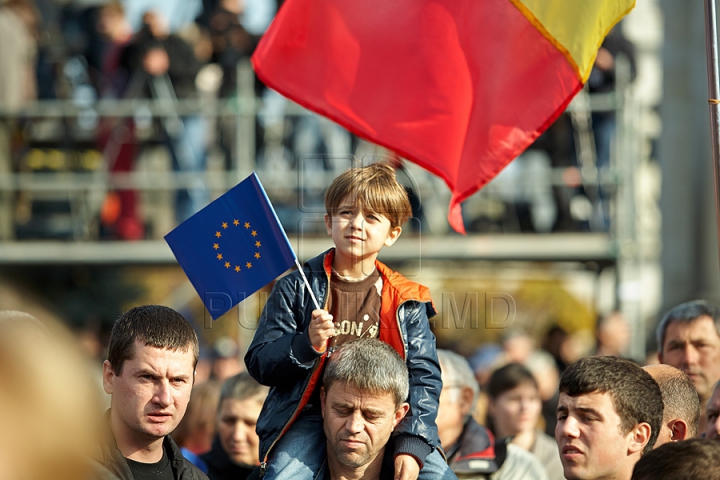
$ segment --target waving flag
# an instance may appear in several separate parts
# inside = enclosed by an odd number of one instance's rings
[[[386,147],[443,178],[452,191],[448,220],[455,230],[464,233],[460,203],[487,183],[539,136],[557,118],[588,78],[598,49],[607,33],[634,5],[636,0],[286,0],[251,59],[260,80],[294,101],[333,120],[359,136]]]
[[[296,258],[291,246],[270,202],[257,176],[254,172],[247,178],[167,234],[165,239],[214,320],[218,318],[244,299],[272,281],[295,264]]]

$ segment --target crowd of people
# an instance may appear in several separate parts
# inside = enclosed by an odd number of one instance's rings
[[[89,478],[110,479],[159,478],[224,480],[268,477],[267,463],[288,462],[295,473],[276,472],[277,478],[298,478],[310,467],[313,478],[335,479],[346,478],[590,479],[720,479],[720,422],[720,382],[712,356],[720,352],[720,307],[701,301],[692,301],[670,310],[658,325],[664,361],[673,350],[683,351],[671,362],[644,366],[619,356],[592,355],[570,364],[559,379],[554,439],[544,433],[537,378],[519,362],[497,365],[481,389],[468,359],[450,350],[437,349],[437,362],[442,382],[434,424],[437,443],[432,446],[448,469],[424,474],[425,466],[409,475],[397,462],[400,423],[413,414],[412,383],[417,381],[400,353],[379,338],[361,338],[339,344],[324,360],[318,395],[320,416],[305,424],[305,431],[289,435],[281,452],[261,460],[262,429],[257,428],[269,394],[275,396],[280,388],[261,385],[247,370],[220,381],[193,382],[200,345],[192,325],[171,308],[154,305],[137,306],[120,316],[114,325],[102,376],[103,390],[110,395],[110,407],[104,414],[87,365],[66,328],[16,311],[0,311],[0,382],[5,386],[0,393],[2,472],[4,478]],[[304,442],[319,448],[317,465],[290,447]],[[320,445],[311,439],[313,427],[321,437]],[[284,384],[291,386],[293,376],[286,371]],[[712,330],[700,333],[704,324]]]
[[[351,169],[337,177],[327,189],[325,225],[335,247],[306,262],[302,268],[276,280],[244,359],[246,370],[220,381],[197,381],[200,344],[191,323],[169,306],[138,305],[119,316],[113,327],[102,371],[102,388],[111,400],[104,414],[94,396],[91,378],[63,328],[20,312],[0,311],[0,419],[6,428],[0,429],[0,467],[4,478],[56,478],[143,479],[392,479],[396,480],[493,479],[695,479],[701,464],[703,479],[720,477],[720,459],[714,454],[720,433],[720,306],[698,299],[669,310],[657,326],[660,364],[643,366],[622,356],[605,332],[616,320],[600,322],[596,353],[565,364],[560,376],[547,378],[547,356],[533,350],[526,337],[508,333],[502,353],[477,363],[449,350],[438,349],[428,319],[437,313],[428,290],[377,261],[379,251],[394,244],[411,212],[407,194],[389,165],[377,163]]]

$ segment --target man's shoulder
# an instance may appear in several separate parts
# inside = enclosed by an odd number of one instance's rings
[[[116,444],[115,438],[110,426],[110,420],[111,410],[107,409],[101,418],[100,425],[100,436],[99,441],[96,445],[95,451],[90,453],[89,463],[92,479],[105,480],[132,480],[132,474],[122,454]]]
[[[89,474],[88,479],[91,480],[133,480],[131,476],[127,476],[127,474],[115,466],[97,459],[90,459],[88,465]]]
[[[178,474],[178,480],[209,480],[209,477],[196,466],[186,459],[183,459],[185,466],[187,470],[184,474]]]

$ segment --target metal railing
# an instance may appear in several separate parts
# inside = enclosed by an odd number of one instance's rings
[[[352,153],[307,153],[299,156],[288,144],[288,128],[298,128],[298,119],[313,118],[315,122],[327,122],[288,101],[274,118],[266,112],[268,101],[254,96],[252,71],[246,63],[239,67],[237,96],[229,99],[205,98],[186,100],[165,97],[152,99],[108,100],[86,103],[59,100],[36,102],[17,112],[0,111],[0,123],[24,124],[28,152],[13,159],[14,168],[0,173],[0,208],[16,210],[19,199],[55,198],[68,202],[72,228],[65,239],[77,242],[93,242],[99,239],[97,222],[107,191],[133,190],[143,194],[168,194],[177,190],[197,186],[198,174],[170,170],[167,165],[157,168],[139,165],[135,171],[113,173],[109,153],[93,146],[101,119],[134,119],[140,144],[144,144],[146,159],[162,154],[153,137],[153,122],[198,114],[215,124],[215,134],[210,149],[214,162],[200,177],[204,186],[215,196],[230,188],[253,170],[257,170],[273,202],[298,212],[289,214],[289,230],[294,230],[293,222],[302,216],[322,217],[322,206],[318,201],[325,187],[338,172],[348,166],[353,156],[381,155],[383,150],[360,141]],[[590,227],[595,232],[608,237],[606,256],[610,259],[618,250],[617,244],[627,246],[633,242],[634,195],[632,177],[641,139],[633,138],[631,113],[636,107],[622,85],[616,92],[599,95],[582,94],[567,109],[573,119],[588,120],[591,111],[616,111],[618,120],[617,139],[610,170],[600,173],[594,168],[594,147],[587,137],[591,132],[586,126],[576,136],[582,187],[588,192],[606,185],[617,192],[611,201],[624,203],[613,210],[624,214],[612,217],[609,229]],[[440,180],[412,164],[406,164],[402,178],[422,201],[424,214],[422,229],[425,236],[450,234],[445,217],[450,194]],[[495,208],[512,208],[513,199],[508,200],[501,182],[493,182],[464,204],[467,211],[486,212]],[[567,188],[566,168],[550,168],[541,183],[546,190]],[[0,229],[2,248],[30,246],[30,242],[13,242],[13,232]],[[522,191],[538,184],[538,178],[526,174],[514,182],[513,189]],[[224,145],[229,161],[224,159],[217,133],[221,128],[229,139]],[[148,240],[159,240],[165,232],[155,231]],[[262,125],[263,139],[257,144],[257,125]],[[345,135],[346,144],[354,143],[348,134],[335,131],[339,135]],[[588,252],[587,257],[598,257],[597,252]],[[6,152],[0,151],[0,164]],[[55,144],[56,148],[44,148],[48,144]],[[157,261],[169,260],[161,255]]]

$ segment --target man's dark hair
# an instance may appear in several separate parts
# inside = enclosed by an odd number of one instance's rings
[[[703,300],[694,300],[678,305],[667,312],[658,325],[656,331],[659,352],[663,351],[664,341],[666,332],[669,325],[673,323],[689,323],[701,317],[707,316],[711,318],[715,326],[716,331],[720,337],[720,306]]]
[[[661,391],[657,383],[649,374],[636,364],[628,360],[611,356],[594,356],[584,358],[569,366],[561,377],[559,391],[573,397],[593,393],[609,393],[614,408],[621,420],[620,431],[624,436],[639,423],[646,422],[651,426],[650,439],[644,450],[645,454],[653,448],[662,424],[663,416],[663,403]]]
[[[132,308],[118,318],[111,331],[108,359],[116,376],[121,374],[125,361],[132,358],[135,353],[135,340],[141,341],[148,346],[173,350],[189,350],[193,352],[193,369],[197,365],[199,350],[198,338],[195,331],[189,322],[179,313],[168,307],[156,305],[147,305]]]
[[[683,441],[666,443],[646,454],[635,464],[631,480],[694,480],[698,479],[709,480],[720,480],[720,442],[713,440],[694,438]]]

